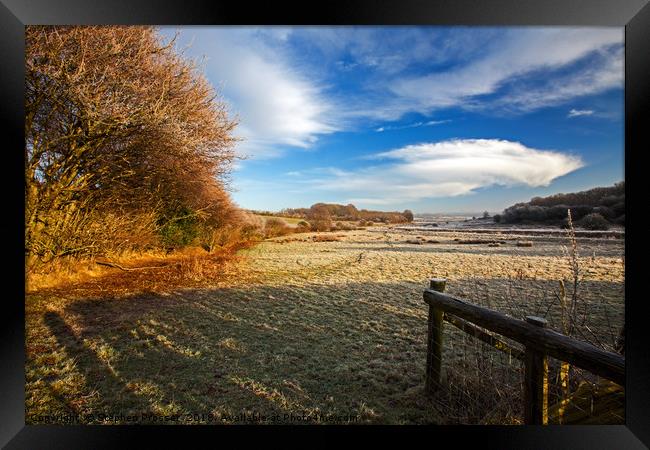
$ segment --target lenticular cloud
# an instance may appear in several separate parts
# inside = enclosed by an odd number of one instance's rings
[[[521,185],[536,187],[549,185],[552,180],[578,169],[584,165],[579,157],[552,150],[542,150],[528,147],[518,142],[493,139],[475,139],[465,140],[458,139],[432,143],[412,145],[375,155],[371,158],[387,160],[385,164],[360,170],[352,176],[327,183],[339,190],[346,190],[366,199],[382,199],[387,202],[469,194],[475,189],[496,185],[512,186]]]

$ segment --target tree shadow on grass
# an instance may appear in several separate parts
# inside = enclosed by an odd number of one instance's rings
[[[368,421],[400,422],[405,414],[432,422],[433,413],[421,405],[393,410],[406,391],[420,386],[423,382],[426,345],[426,312],[419,287],[413,291],[413,285],[389,285],[355,283],[334,286],[312,285],[272,287],[260,286],[243,289],[188,290],[169,295],[149,295],[115,299],[91,299],[71,301],[60,315],[53,312],[44,313],[47,327],[71,358],[75,358],[78,369],[100,394],[96,409],[110,414],[153,412],[207,414],[231,416],[244,412],[281,416],[288,414],[314,421],[318,415],[361,416]]]
[[[426,282],[322,284],[317,282],[282,286],[258,285],[242,288],[183,290],[170,295],[149,294],[124,298],[73,300],[61,314],[45,312],[45,323],[62,347],[76,360],[78,369],[100,394],[93,411],[109,414],[191,414],[194,421],[205,423],[249,423],[259,421],[261,416],[279,418],[274,423],[313,423],[323,416],[338,418],[344,423],[349,416],[356,418],[351,423],[444,423],[445,419],[423,395],[426,354],[427,308],[421,297]],[[455,281],[448,290],[456,294],[472,287],[470,282]],[[451,355],[455,351],[451,341],[445,350]]]
[[[99,358],[96,352],[89,348],[84,342],[85,332],[78,336],[63,318],[56,311],[46,311],[43,320],[50,332],[56,339],[58,346],[64,349],[68,355],[76,364],[86,382],[86,388],[90,390],[98,389],[107,407],[113,400],[128,408],[136,408],[143,413],[151,413],[150,406],[145,399],[134,394],[116,372],[104,361]],[[68,413],[79,414],[83,412],[80,407],[72,404],[69,399],[65,399],[65,392],[60,393],[60,389],[53,389],[50,384],[50,390],[57,399],[67,407]],[[102,413],[108,415],[115,415],[121,412],[110,408],[102,411],[94,411],[94,414]],[[92,422],[94,419],[84,419]]]

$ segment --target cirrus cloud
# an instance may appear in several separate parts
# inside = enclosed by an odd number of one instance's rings
[[[506,114],[518,115],[623,87],[623,28],[603,28],[530,27],[522,28],[409,27],[190,27],[183,29],[178,43],[190,44],[186,51],[192,57],[208,56],[204,71],[241,121],[235,132],[244,139],[237,147],[239,154],[258,159],[285,156],[296,150],[315,148],[322,137],[342,131],[351,132],[402,130],[443,123],[431,120],[433,114],[449,108],[496,116]],[[174,30],[163,28],[165,35],[170,36]],[[410,118],[408,114],[417,114],[424,117]]]
[[[454,106],[468,107],[474,109],[510,106],[523,112],[563,103],[573,98],[605,91],[614,88],[622,88],[623,72],[622,30],[614,28],[606,29],[565,29],[559,27],[539,29],[512,29],[495,40],[501,45],[492,47],[482,57],[448,71],[433,72],[422,76],[401,78],[393,83],[389,88],[411,108],[418,108],[423,112]],[[538,80],[540,72],[544,72],[544,78],[549,80],[540,86],[502,89],[511,82],[526,80]],[[594,60],[582,67],[562,74],[562,70],[590,58]],[[498,93],[498,99],[486,100],[482,97]]]
[[[590,116],[594,114],[594,110],[583,110],[571,109],[568,114],[567,117],[571,118],[574,117],[586,116]]]
[[[285,27],[264,28],[250,27],[191,27],[183,30],[179,37],[179,43],[187,46],[184,50],[190,57],[204,57],[205,73],[229,105],[230,112],[241,120],[234,134],[242,140],[236,148],[240,156],[261,159],[281,156],[290,148],[306,149],[312,147],[322,135],[333,133],[339,129],[333,102],[325,95],[323,86],[316,80],[293,65],[283,50],[293,30]],[[171,37],[173,29],[165,29],[165,36]]]

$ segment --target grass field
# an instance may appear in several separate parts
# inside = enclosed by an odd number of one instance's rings
[[[284,222],[288,225],[293,227],[294,226],[295,226],[300,222],[304,220],[304,219],[299,218],[283,217],[279,216],[275,216],[257,215],[263,220],[265,224],[267,220],[274,219],[280,220]]]
[[[315,242],[295,235],[269,240],[243,252],[236,267],[194,287],[165,289],[161,285],[136,292],[105,290],[77,288],[46,289],[28,294],[26,301],[26,423],[39,423],[54,415],[57,423],[72,415],[87,423],[127,423],[127,415],[137,416],[137,422],[156,422],[152,417],[169,416],[173,423],[455,423],[460,421],[442,399],[427,399],[422,395],[426,355],[427,309],[421,297],[429,277],[447,277],[449,292],[520,318],[531,313],[549,318],[551,326],[559,328],[559,307],[553,299],[560,279],[570,280],[571,274],[564,251],[566,239],[532,236],[533,247],[518,247],[514,244],[523,236],[422,232],[380,228],[336,233],[339,241]],[[579,239],[581,276],[580,295],[589,307],[589,327],[605,347],[611,346],[624,317],[623,239]],[[464,345],[451,330],[445,339],[444,367],[451,381],[462,369]],[[503,422],[504,418],[477,412],[476,423]],[[504,241],[498,246],[459,243],[471,239]],[[143,273],[113,272],[114,277],[147,276]],[[101,286],[101,277],[92,282]]]

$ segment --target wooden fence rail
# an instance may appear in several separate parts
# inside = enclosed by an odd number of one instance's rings
[[[524,320],[519,320],[496,311],[476,305],[459,298],[444,293],[446,279],[431,279],[430,288],[424,291],[424,301],[429,305],[427,351],[427,365],[425,389],[427,393],[433,393],[440,387],[441,379],[443,320],[448,321],[462,330],[499,350],[509,352],[513,357],[523,360],[525,369],[524,392],[525,424],[546,424],[548,420],[548,356],[570,363],[623,386],[625,381],[625,358],[617,353],[609,352],[546,328],[546,320],[538,317],[529,316]],[[512,348],[491,334],[481,330],[478,326],[514,340],[525,346],[525,352]]]

